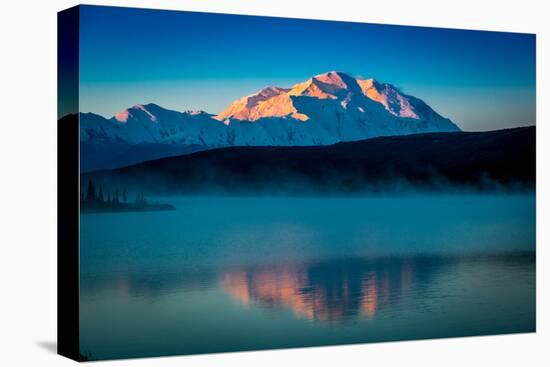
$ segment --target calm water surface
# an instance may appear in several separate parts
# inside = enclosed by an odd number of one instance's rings
[[[179,208],[169,212],[92,214],[81,216],[81,353],[94,359],[117,358],[384,341],[411,339],[535,331],[535,195],[497,196],[472,195],[386,198],[249,198],[187,197],[164,199]]]

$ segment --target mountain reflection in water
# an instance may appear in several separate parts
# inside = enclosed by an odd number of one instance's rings
[[[534,263],[534,255],[521,253],[511,256],[445,257],[438,256],[335,260],[303,263],[243,266],[217,271],[201,269],[180,270],[166,273],[126,273],[83,276],[81,280],[84,300],[109,289],[131,299],[155,299],[172,294],[188,294],[207,291],[211,289],[219,289],[240,305],[269,310],[290,310],[299,319],[324,322],[347,322],[358,319],[371,320],[379,314],[409,307],[416,309],[423,307],[423,302],[446,297],[450,290],[441,288],[439,284],[444,279],[446,287],[453,287],[455,281],[466,293],[465,280],[474,288],[481,274],[508,269],[521,269]],[[466,277],[459,280],[447,279],[455,271]],[[493,293],[500,290],[487,288],[483,293]]]
[[[187,210],[144,213],[117,213],[83,216],[81,224],[80,269],[80,350],[96,359],[219,352],[512,333],[535,331],[536,322],[535,196],[515,196],[452,196],[376,198],[175,198],[170,202]],[[335,214],[346,213],[340,220],[335,220]]]
[[[536,318],[535,303],[535,254],[528,253],[493,256],[441,256],[370,258],[248,265],[214,268],[173,268],[166,273],[153,270],[84,274],[81,278],[81,323],[83,350],[91,350],[97,360],[110,357],[191,353],[351,343],[534,331]]]
[[[295,265],[278,265],[253,267],[228,271],[222,275],[221,282],[223,289],[234,298],[245,305],[254,305],[269,308],[287,308],[292,310],[296,316],[317,321],[343,321],[358,316],[372,319],[379,310],[390,304],[394,305],[396,300],[405,300],[407,295],[412,295],[414,285],[422,286],[438,270],[442,260],[425,259],[403,259],[334,261]],[[447,266],[451,260],[446,260]]]

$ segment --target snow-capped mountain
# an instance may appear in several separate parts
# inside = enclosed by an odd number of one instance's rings
[[[268,87],[254,94],[238,99],[217,116],[201,111],[189,111],[181,112],[165,109],[155,104],[137,105],[117,113],[114,117],[107,119],[92,113],[81,113],[80,118],[80,133],[82,156],[90,155],[82,166],[82,171],[116,167],[165,156],[227,146],[289,146],[326,145],[338,142],[358,140],[379,136],[411,134],[425,132],[447,132],[460,130],[452,121],[441,116],[420,99],[402,93],[391,84],[381,83],[373,79],[359,79],[340,72],[327,72],[313,77],[290,88]]]

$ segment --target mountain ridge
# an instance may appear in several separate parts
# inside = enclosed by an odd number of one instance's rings
[[[85,151],[112,150],[112,155],[129,157],[117,164],[127,165],[137,162],[128,154],[124,154],[123,149],[150,146],[136,155],[145,159],[150,151],[152,156],[159,157],[159,151],[152,151],[151,146],[161,147],[161,151],[183,151],[182,147],[189,146],[199,147],[203,150],[227,146],[295,146],[328,145],[341,141],[354,141],[378,136],[403,135],[427,132],[460,131],[457,125],[440,115],[420,99],[404,94],[390,84],[370,79],[355,78],[341,72],[330,72],[314,76],[289,88],[270,86],[250,95],[239,98],[217,116],[204,111],[187,111],[181,112],[167,109],[153,103],[135,105],[119,112],[109,119],[93,113],[80,113],[80,138]],[[104,159],[88,158],[82,169],[88,171],[104,168],[114,168],[107,158],[108,153]]]
[[[122,185],[157,194],[195,194],[199,193],[244,194],[360,194],[422,190],[443,192],[468,191],[516,191],[535,190],[535,126],[525,127],[484,132],[450,132],[380,137],[352,142],[340,142],[329,146],[277,147],[227,147],[149,161],[118,169],[98,171],[84,176],[107,186]]]

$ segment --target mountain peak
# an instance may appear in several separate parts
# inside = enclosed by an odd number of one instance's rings
[[[333,100],[346,109],[350,102],[355,105],[357,110],[363,113],[375,107],[363,98],[365,97],[383,106],[388,113],[396,117],[420,120],[429,119],[431,115],[441,118],[422,101],[402,93],[395,87],[390,84],[380,82],[373,78],[368,79],[356,78],[340,71],[331,71],[316,75],[305,81],[294,85],[290,88],[283,88],[271,86],[264,88],[253,94],[241,98],[232,103],[228,108],[218,115],[216,119],[225,121],[229,119],[255,121],[265,117],[290,117],[304,121],[308,120],[315,111],[300,111],[301,108],[296,106],[296,97],[309,97],[321,100]]]
[[[339,71],[330,71],[328,72],[316,75],[311,79],[314,79],[323,82],[327,84],[333,84],[338,85],[342,87],[346,87],[345,79],[346,80],[354,79],[354,78],[343,72]]]
[[[263,88],[259,91],[249,96],[249,97],[260,96],[270,97],[282,93],[286,92],[290,89],[287,88],[283,88],[274,86],[268,86]]]
[[[349,78],[354,78],[345,72],[336,70],[332,70],[324,73],[318,74],[313,77],[318,78],[322,77],[333,78],[342,78],[340,79]]]
[[[410,101],[410,97],[400,92],[397,88],[390,84],[386,83],[381,83],[372,78],[370,79],[356,79],[359,85],[363,94],[372,100],[377,102],[383,105],[387,111],[396,116],[406,118],[420,119],[415,107]]]
[[[127,123],[131,117],[135,117],[140,114],[145,114],[147,119],[148,119],[152,122],[158,122],[157,113],[163,111],[168,111],[160,106],[154,103],[148,103],[146,104],[137,104],[133,106],[115,114],[114,119],[121,123]]]
[[[211,116],[213,115],[205,111],[201,110],[186,110],[181,113],[183,113],[192,116]]]
[[[228,118],[234,118],[240,120],[255,120],[256,118],[254,111],[262,102],[286,93],[291,89],[271,86],[268,86],[253,94],[241,98],[234,102],[225,110],[215,117],[219,120],[225,120]]]
[[[289,91],[289,88],[283,88],[272,86],[268,86],[263,88],[257,92],[247,96],[240,98],[246,101],[246,105],[250,108],[255,106],[259,103],[263,101]]]
[[[347,74],[339,71],[331,71],[325,73],[316,75],[304,82],[294,85],[289,94],[296,96],[303,96],[314,97],[322,99],[338,99],[342,93],[353,92],[357,92],[359,89],[355,79]]]

